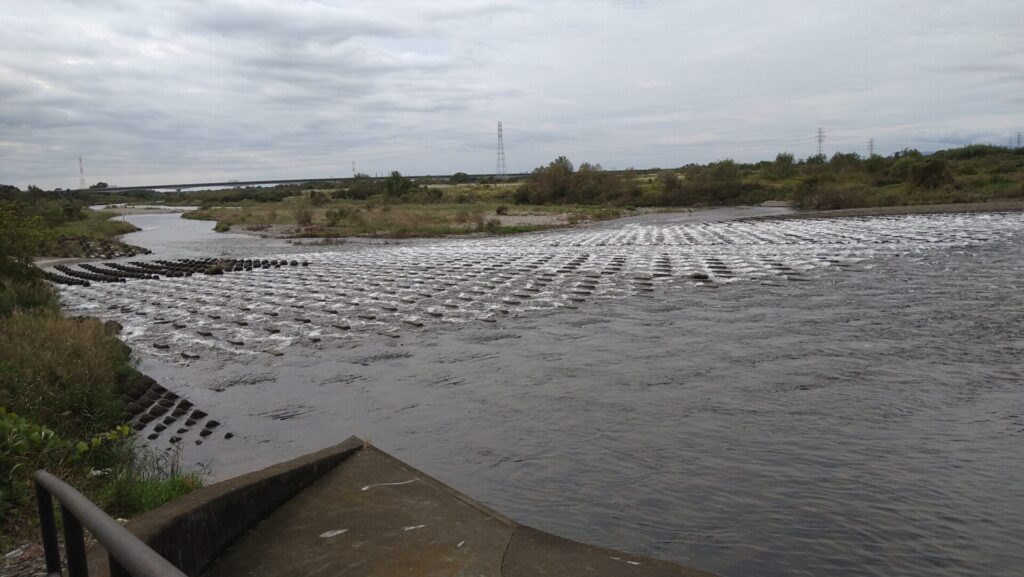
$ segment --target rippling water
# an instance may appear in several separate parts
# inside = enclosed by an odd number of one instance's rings
[[[522,522],[577,539],[675,560],[727,575],[1018,575],[1024,559],[1019,535],[1024,534],[1024,354],[1024,217],[1021,213],[769,222],[719,220],[732,212],[637,218],[576,230],[494,239],[446,240],[383,246],[351,246],[294,256],[310,266],[65,289],[62,297],[73,310],[122,321],[147,373],[218,418],[234,438],[183,432],[186,459],[205,463],[221,478],[330,444],[355,433]],[[222,253],[269,257],[286,251],[275,241],[217,239],[205,257]],[[172,433],[143,430],[162,443]]]

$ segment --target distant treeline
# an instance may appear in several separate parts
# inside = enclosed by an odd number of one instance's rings
[[[779,153],[774,160],[755,163],[740,163],[727,159],[703,165],[691,164],[673,169],[607,171],[597,164],[584,163],[577,167],[564,155],[530,173],[517,188],[508,188],[509,200],[521,204],[574,204],[628,206],[685,206],[754,204],[769,200],[791,200],[801,207],[821,209],[985,201],[990,198],[1018,198],[1024,196],[1024,150],[987,145],[973,145],[927,154],[910,149],[890,155],[864,157],[852,152],[798,159],[791,153]],[[13,187],[0,185],[0,201],[32,206],[31,212],[53,221],[80,218],[80,208],[91,204],[156,202],[208,206],[243,203],[274,203],[292,197],[308,197],[315,206],[337,199],[363,200],[376,198],[388,202],[426,203],[473,200],[473,194],[446,192],[440,184],[494,185],[494,179],[483,179],[459,172],[447,177],[406,178],[396,171],[382,178],[361,174],[337,181],[200,191],[169,192],[143,191],[104,193],[102,182],[85,191],[45,192],[34,186],[23,192]]]
[[[604,171],[600,166],[585,163],[577,168],[564,156],[534,170],[515,194],[515,202],[522,204],[602,204],[644,206],[681,206],[754,204],[769,200],[793,200],[799,207],[822,209],[984,201],[990,198],[1024,198],[1024,150],[985,145],[972,145],[925,155],[915,150],[905,150],[886,157],[876,155],[866,158],[854,153],[837,153],[831,157],[815,156],[800,160],[790,153],[780,153],[773,162],[739,163],[727,159],[705,165],[690,164],[677,169],[646,171]]]

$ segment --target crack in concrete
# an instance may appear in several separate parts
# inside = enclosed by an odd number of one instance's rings
[[[499,570],[499,576],[504,577],[505,573],[505,568],[507,561],[512,542],[516,534],[520,528],[520,526],[516,526],[513,530],[506,545],[506,547],[503,553]]]

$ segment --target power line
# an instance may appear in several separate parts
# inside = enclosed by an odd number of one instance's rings
[[[506,165],[505,152],[503,140],[503,133],[502,122],[499,120],[497,128],[497,149],[496,172],[495,176],[496,180],[503,180],[506,175]]]

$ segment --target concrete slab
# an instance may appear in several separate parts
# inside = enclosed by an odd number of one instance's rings
[[[359,450],[262,520],[223,552],[203,573],[209,577],[378,576],[428,577],[439,576],[496,576],[519,577],[552,575],[712,577],[706,573],[669,563],[581,544],[519,525],[417,470],[370,446]]]
[[[714,577],[712,574],[684,567],[677,564],[583,544],[527,527],[519,527],[509,545],[501,573],[502,577],[561,577],[565,576],[622,577]]]
[[[379,451],[364,448],[268,516],[213,563],[206,575],[213,577],[235,577],[241,575],[257,577],[332,576],[411,576],[500,575],[502,559],[515,527],[511,522],[460,497],[442,484]]]

